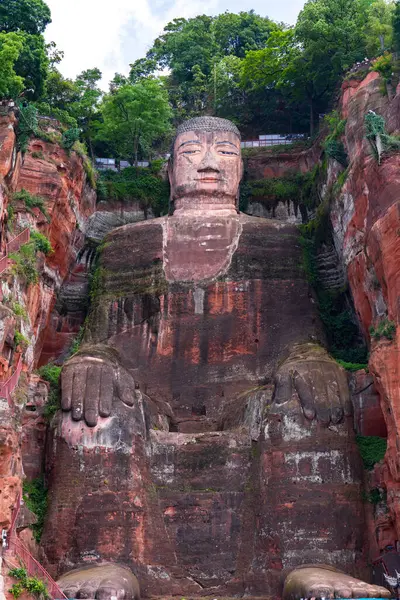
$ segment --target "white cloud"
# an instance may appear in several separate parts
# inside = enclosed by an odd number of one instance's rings
[[[65,0],[46,0],[52,12],[52,23],[46,31],[47,41],[55,41],[59,49],[65,51],[65,57],[59,68],[65,76],[73,78],[84,69],[99,67],[103,73],[103,87],[106,89],[115,72],[129,73],[129,63],[144,55],[154,40],[162,31],[165,24],[177,17],[190,17],[200,14],[217,14],[226,10],[236,11],[253,9],[260,14],[267,15],[276,20],[293,23],[304,4],[304,0],[281,0],[280,4],[271,0],[245,0]]]

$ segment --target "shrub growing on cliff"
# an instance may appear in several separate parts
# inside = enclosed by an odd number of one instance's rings
[[[77,128],[70,128],[63,133],[62,138],[61,144],[64,149],[68,151],[72,149],[74,145],[79,139],[80,134],[80,130]]]
[[[47,507],[47,491],[43,476],[29,481],[25,481],[23,484],[23,499],[27,506],[37,517],[37,523],[32,526],[33,534],[37,542],[39,542],[42,534]]]
[[[400,140],[388,134],[386,128],[385,119],[381,116],[370,110],[365,116],[364,121],[365,122],[366,138],[369,140],[373,153],[380,165],[382,154],[385,152],[396,151],[400,151]]]
[[[327,155],[339,162],[342,166],[347,167],[348,163],[348,156],[341,138],[343,135],[345,130],[346,120],[342,119],[338,111],[336,109],[324,117],[324,122],[328,127],[329,133],[325,139],[323,145],[323,147]]]
[[[10,577],[17,579],[19,583],[13,585],[9,591],[15,599],[19,598],[25,591],[37,598],[42,600],[50,598],[46,585],[43,581],[35,577],[29,577],[26,569],[21,567],[12,569],[8,573]]]
[[[15,315],[22,318],[22,319],[27,320],[28,317],[26,309],[19,303],[17,302],[13,302],[12,305],[12,309]]]
[[[44,199],[40,196],[31,194],[31,193],[24,189],[14,193],[12,197],[13,201],[22,201],[29,212],[34,208],[39,208],[40,210],[49,222],[49,217],[45,207]]]
[[[44,414],[49,419],[55,414],[60,407],[60,377],[62,368],[51,363],[38,369],[39,376],[50,384],[50,386],[47,404],[45,405]]]
[[[169,205],[169,183],[157,176],[153,174],[147,169],[138,169],[131,167],[124,169],[120,172],[107,171],[101,174],[99,182],[98,197],[99,200],[138,201],[145,210],[151,208],[154,212],[156,216],[167,214]]]
[[[95,190],[97,189],[97,174],[92,162],[89,157],[85,144],[78,140],[73,144],[72,150],[76,152],[81,158],[83,162],[83,167],[86,174],[89,185]]]
[[[38,274],[36,266],[36,253],[34,243],[31,242],[21,247],[19,251],[15,253],[10,253],[9,257],[13,262],[11,269],[14,274],[24,279],[27,285],[37,283],[38,279]]]
[[[26,350],[29,344],[29,341],[20,331],[16,330],[14,334],[14,341],[15,345],[20,347],[22,350]]]
[[[372,65],[371,70],[379,73],[383,78],[386,83],[390,81],[391,79],[394,68],[393,56],[390,52],[386,52],[374,60]]]
[[[387,444],[387,439],[375,436],[365,436],[357,435],[356,438],[357,444],[360,452],[364,467],[367,470],[372,470],[375,464],[383,460],[386,452]]]
[[[38,134],[38,112],[35,106],[33,104],[21,105],[19,107],[18,116],[17,139],[18,147],[22,152],[26,151],[30,137]]]
[[[344,361],[340,359],[336,359],[337,362],[346,370],[350,372],[355,372],[362,369],[367,370],[368,370],[368,363],[357,363]]]
[[[35,231],[31,231],[31,238],[34,242],[35,250],[42,252],[46,255],[48,255],[54,252],[50,241],[45,235]]]
[[[369,330],[372,339],[380,340],[381,338],[385,338],[389,340],[393,340],[396,329],[395,323],[387,319],[383,319],[376,327],[371,326]]]

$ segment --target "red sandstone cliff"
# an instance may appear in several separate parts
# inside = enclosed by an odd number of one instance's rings
[[[365,134],[364,116],[371,110],[385,117],[388,134],[400,134],[399,104],[400,100],[400,86],[393,100],[382,94],[380,76],[373,71],[362,81],[351,80],[343,83],[340,107],[343,118],[347,119],[344,140],[350,161],[348,176],[340,193],[335,199],[331,208],[331,220],[334,228],[335,244],[345,266],[357,314],[362,328],[370,344],[370,357],[369,366],[379,393],[381,405],[388,432],[388,448],[384,465],[376,469],[371,482],[372,487],[386,488],[389,513],[376,519],[370,536],[371,554],[377,553],[388,543],[394,543],[400,536],[400,354],[400,157],[399,153],[386,154],[379,166]],[[370,336],[370,328],[388,327],[393,329],[393,339],[383,336],[379,339]]]
[[[6,244],[26,228],[42,233],[49,238],[54,252],[46,256],[42,253],[37,254],[38,283],[28,285],[23,277],[14,273],[10,265],[0,276],[0,384],[8,379],[15,371],[21,355],[23,366],[19,384],[9,400],[1,401],[0,412],[0,526],[8,527],[23,475],[21,452],[22,441],[21,430],[21,418],[26,424],[25,405],[29,404],[31,413],[35,410],[38,399],[46,390],[31,372],[38,364],[46,339],[55,338],[57,326],[51,320],[52,312],[60,286],[68,278],[84,241],[84,234],[88,219],[95,209],[96,195],[87,183],[82,160],[74,151],[69,154],[58,145],[44,142],[38,139],[31,140],[24,156],[18,151],[15,131],[16,117],[11,111],[0,115],[0,251],[6,254]],[[29,444],[27,471],[29,475],[36,476],[42,460],[44,432],[43,423],[33,424],[30,418],[31,427],[25,426],[24,445]],[[43,199],[44,210],[27,207],[24,202],[14,198],[13,194],[23,189]],[[15,337],[17,330],[28,340],[18,346]]]

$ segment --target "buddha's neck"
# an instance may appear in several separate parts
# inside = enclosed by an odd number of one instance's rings
[[[232,216],[237,214],[237,209],[231,197],[215,196],[216,197],[204,196],[195,196],[197,197],[180,198],[175,201],[174,217],[186,217],[209,216]]]

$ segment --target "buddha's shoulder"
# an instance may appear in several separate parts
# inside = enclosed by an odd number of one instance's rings
[[[139,238],[144,238],[148,237],[150,239],[153,235],[157,238],[163,234],[163,227],[168,217],[158,217],[160,218],[149,219],[134,223],[130,223],[113,229],[106,237],[106,243],[116,243],[121,242],[124,240],[133,240]]]

